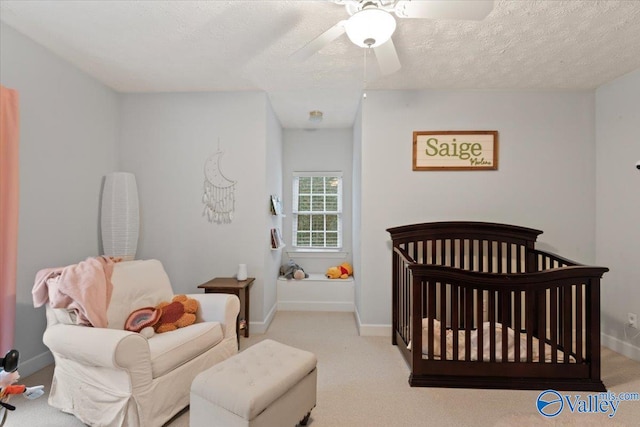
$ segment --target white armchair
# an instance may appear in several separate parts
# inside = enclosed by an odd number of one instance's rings
[[[219,294],[189,294],[199,302],[196,324],[174,331],[155,335],[148,339],[140,334],[124,330],[124,324],[131,311],[147,306],[155,306],[162,301],[171,301],[173,293],[168,277],[160,262],[156,260],[115,263],[112,277],[113,291],[108,311],[109,328],[98,328],[74,325],[67,310],[47,308],[47,326],[43,340],[53,354],[55,361],[54,375],[49,397],[49,404],[65,412],[71,413],[85,423],[96,427],[100,426],[159,427],[188,405],[191,382],[197,374],[237,353],[238,349],[235,325],[239,311],[239,301],[235,295]]]

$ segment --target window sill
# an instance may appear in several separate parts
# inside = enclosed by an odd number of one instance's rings
[[[287,255],[291,258],[328,258],[343,259],[347,257],[348,253],[343,251],[337,250],[310,249],[309,249],[295,249],[287,251]]]

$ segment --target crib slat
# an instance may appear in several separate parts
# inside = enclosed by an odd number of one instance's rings
[[[432,281],[428,281],[428,307],[427,316],[429,320],[428,335],[428,349],[429,359],[433,361],[434,355],[434,330],[433,321],[435,317],[436,305],[436,282]]]
[[[488,272],[495,272],[493,266],[493,245],[494,241],[488,240],[488,256],[487,254],[488,260]]]
[[[431,239],[433,240],[430,240],[431,246],[431,264],[434,265],[437,263],[437,244],[435,239]]]
[[[439,285],[440,318],[441,322],[440,340],[441,356],[441,360],[446,360],[446,336],[445,329],[446,331],[447,308],[447,287],[448,287],[445,283],[441,282]]]
[[[447,249],[449,240],[444,238],[442,239],[438,239],[438,246],[439,250],[438,255],[439,256],[438,263],[439,265],[448,266],[448,254]]]
[[[564,325],[564,340],[563,344],[564,356],[564,363],[569,363],[569,358],[572,345],[572,304],[573,300],[572,293],[572,285],[564,286],[565,294],[563,301],[565,313],[564,314],[563,327]]]
[[[545,343],[546,329],[546,314],[547,310],[546,301],[546,291],[542,290],[537,292],[538,296],[538,302],[537,306],[538,314],[538,329],[537,327],[538,335],[538,346],[539,354],[538,363],[545,363],[544,347]]]
[[[525,295],[525,314],[526,330],[527,352],[527,362],[533,362],[533,333],[535,326],[534,310],[535,306],[534,299],[534,291],[526,291]]]
[[[460,268],[466,270],[467,272],[470,268],[470,262],[468,256],[468,242],[470,242],[466,239],[461,239],[460,242]]]
[[[484,240],[479,239],[481,240],[478,240],[478,271],[482,272],[486,271],[484,267]]]
[[[583,363],[583,333],[584,329],[583,316],[583,300],[584,284],[577,285],[576,294],[576,351],[575,351],[577,363]]]
[[[455,260],[456,262],[455,253],[455,249],[456,239],[450,239],[449,242],[449,256],[448,265],[452,267],[455,267]]]
[[[564,344],[564,336],[565,330],[563,326],[563,320],[565,317],[565,308],[564,301],[566,297],[564,287],[560,287],[558,290],[558,299],[559,297],[558,306],[558,319],[559,323],[558,330],[558,343]]]
[[[411,305],[412,301],[411,296],[411,289],[412,283],[414,279],[411,271],[407,268],[405,268],[405,272],[403,280],[402,288],[403,302],[402,300],[403,308],[403,316],[405,328],[405,334],[407,334],[407,342],[411,339],[409,333],[410,335],[411,327],[410,325],[411,319],[410,315],[411,311]]]
[[[420,261],[418,254],[418,241],[410,243],[412,251],[411,252],[413,260],[417,262],[421,262]]]
[[[489,291],[489,359],[492,363],[496,361],[496,295],[494,291]]]
[[[471,238],[469,245],[469,253],[468,251],[469,259],[469,270],[472,271],[480,271],[476,268],[475,263],[475,255],[474,257],[475,251],[475,244],[476,240],[472,239]]]
[[[470,340],[471,336],[471,331],[473,319],[473,289],[469,287],[465,287],[465,317],[464,321],[465,331],[465,360],[467,361],[471,360],[471,344]]]
[[[425,280],[427,279],[422,279],[424,280],[423,284],[422,293],[420,301],[421,301],[421,306],[420,317],[423,318],[428,316],[428,307],[427,303],[428,295],[428,291],[427,293],[429,281]]]
[[[552,350],[551,359],[552,363],[557,363],[557,331],[558,327],[557,323],[558,319],[557,317],[558,313],[557,306],[558,306],[557,293],[557,288],[550,288],[549,304],[550,324],[550,328],[551,352]]]
[[[402,304],[403,310],[403,319],[405,327],[404,334],[408,334],[411,329],[410,326],[411,318],[410,314],[411,304],[411,294],[410,296],[412,279],[411,271],[406,268],[405,269],[402,292],[403,298]]]
[[[422,321],[421,316],[415,315],[410,318],[411,326],[411,338],[412,342],[411,359],[412,370],[422,362],[422,350],[423,346],[422,339]],[[423,298],[422,296],[425,292],[425,287],[428,283],[425,279],[418,277],[419,278],[414,277],[409,290],[411,297],[407,302],[410,306],[410,312],[415,313],[422,313],[420,310]]]
[[[466,239],[460,239],[459,252],[458,258],[460,259],[459,268],[469,271],[470,267],[468,263],[468,247],[467,249],[468,240]]]
[[[498,295],[498,321],[503,324],[504,328],[512,326],[511,315],[511,309],[510,292],[500,292]]]
[[[458,335],[460,318],[459,315],[459,309],[460,287],[456,284],[452,284],[452,293],[451,297],[452,307],[451,317],[452,321],[451,327],[453,336],[453,360],[456,361],[458,360],[458,354],[459,348]]]
[[[477,333],[477,360],[482,363],[483,359],[483,317],[484,313],[483,308],[485,305],[485,291],[479,288],[478,293],[478,306],[476,311],[477,317],[476,325]]]
[[[510,325],[510,321],[504,317],[502,319],[502,362],[508,362],[508,350],[509,346],[508,339],[508,325]],[[502,304],[502,310],[503,316],[509,311],[510,305],[510,292],[500,292],[500,296]]]
[[[521,347],[520,342],[521,320],[521,300],[522,296],[520,291],[516,291],[514,294],[514,361],[520,362],[521,358],[520,353]]]

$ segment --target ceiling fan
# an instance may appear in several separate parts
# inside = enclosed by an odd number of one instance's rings
[[[494,0],[488,0],[331,0],[335,4],[344,5],[350,17],[337,23],[292,55],[299,60],[305,60],[346,32],[350,40],[360,47],[373,49],[382,75],[392,74],[401,68],[394,43],[391,37],[396,28],[396,21],[393,15],[400,18],[452,19],[457,20],[482,20],[492,11]]]

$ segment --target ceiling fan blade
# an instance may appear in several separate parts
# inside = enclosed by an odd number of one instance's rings
[[[292,56],[292,58],[301,61],[305,60],[313,55],[327,45],[340,36],[345,33],[345,26],[346,20],[338,22],[338,23],[317,37],[297,51]]]
[[[394,73],[400,69],[401,65],[392,39],[389,39],[386,43],[374,48],[375,55],[382,75],[389,75]]]
[[[482,20],[493,10],[494,4],[494,0],[458,0],[454,1],[446,0],[400,0],[394,10],[397,16],[403,18],[418,18],[441,19],[464,20]]]

